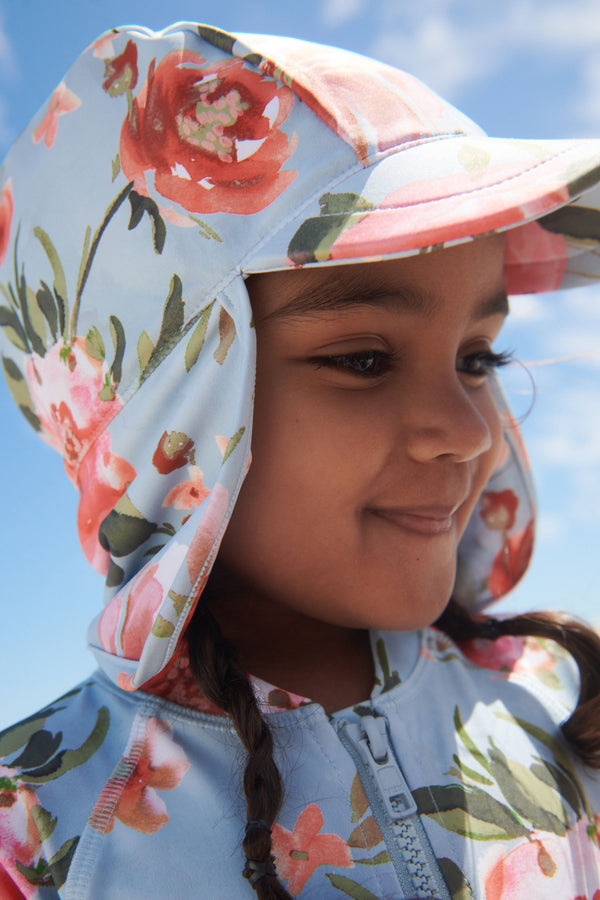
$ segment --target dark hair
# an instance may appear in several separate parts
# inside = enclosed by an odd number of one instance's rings
[[[193,675],[207,698],[229,715],[248,755],[243,784],[247,805],[247,824],[243,847],[246,857],[244,876],[249,879],[260,900],[292,900],[277,876],[272,855],[270,829],[280,810],[283,794],[281,777],[274,760],[271,732],[259,709],[248,677],[238,662],[234,648],[226,641],[203,596],[194,614],[187,631],[190,663]],[[581,683],[577,707],[562,726],[562,732],[579,758],[590,767],[600,769],[600,637],[584,624],[561,613],[539,612],[502,619],[474,617],[453,599],[435,625],[457,643],[479,638],[493,641],[505,635],[538,637],[555,641],[572,655],[579,667]]]
[[[243,778],[243,787],[247,805],[247,822],[243,847],[246,857],[246,863],[243,873],[253,886],[259,900],[292,900],[290,895],[277,878],[271,850],[271,828],[281,807],[283,792],[281,777],[273,757],[273,743],[270,729],[260,713],[252,687],[244,670],[238,663],[235,651],[224,636],[204,597],[198,604],[187,630],[190,665],[193,675],[207,698],[230,716],[248,757]]]

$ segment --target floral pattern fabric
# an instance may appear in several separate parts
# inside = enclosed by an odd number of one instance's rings
[[[573,706],[578,688],[572,660],[552,643],[530,639],[503,639],[485,649],[481,640],[459,647],[433,628],[421,634],[375,633],[371,636],[377,680],[370,699],[330,717],[306,697],[284,704],[285,690],[253,681],[262,701],[273,732],[278,765],[286,774],[285,801],[271,836],[278,871],[291,896],[364,899],[404,896],[394,862],[398,851],[381,810],[369,800],[359,771],[338,734],[340,724],[366,716],[386,717],[390,750],[403,772],[451,900],[502,900],[551,896],[557,900],[595,900],[600,887],[600,792],[596,779],[574,762],[558,732],[558,724]],[[245,816],[240,797],[239,744],[228,719],[198,700],[192,709],[146,693],[122,693],[100,674],[36,715],[0,735],[0,884],[6,897],[100,898],[126,892],[129,898],[187,897],[199,878],[207,896],[254,896],[244,877],[241,845]],[[185,669],[176,683],[184,690]]]

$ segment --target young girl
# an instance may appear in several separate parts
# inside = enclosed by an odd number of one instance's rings
[[[506,293],[552,290],[599,276],[600,142],[524,142],[488,139],[473,123],[407,74],[349,53],[283,38],[228,34],[205,26],[179,24],[159,34],[130,27],[105,34],[83,54],[9,154],[1,173],[0,223],[2,355],[7,382],[27,421],[64,456],[66,472],[81,493],[77,525],[84,553],[106,579],[106,601],[88,636],[101,670],[64,697],[0,735],[0,893],[6,898],[179,898],[307,897],[597,900],[600,895],[599,642],[590,630],[563,617],[539,614],[498,620],[477,612],[509,591],[527,567],[533,539],[532,496],[524,448],[493,374],[508,358],[493,348],[508,310]]]

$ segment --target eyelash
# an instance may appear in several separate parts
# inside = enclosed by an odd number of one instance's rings
[[[320,357],[313,360],[317,370],[322,367],[345,371],[360,378],[378,378],[390,371],[396,359],[395,354],[377,350],[372,350]],[[513,358],[512,353],[505,351],[498,353],[491,350],[482,350],[459,357],[457,361],[457,370],[477,378],[487,377],[494,370],[510,363]],[[468,368],[464,363],[466,362],[480,366],[478,370]],[[370,368],[366,367],[371,360],[373,364]]]

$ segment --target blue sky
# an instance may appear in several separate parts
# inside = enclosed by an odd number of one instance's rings
[[[600,6],[595,0],[506,0],[501,5],[470,0],[306,0],[301,4],[223,0],[218,4],[180,1],[169,15],[157,0],[0,0],[0,155],[43,104],[79,52],[105,29],[128,22],[160,29],[175,19],[203,20],[230,30],[280,33],[337,44],[378,57],[419,75],[493,134],[518,137],[598,136],[600,129]],[[563,609],[599,621],[600,473],[600,286],[551,297],[527,297],[514,304],[514,314],[500,343],[531,363],[538,390],[535,408],[523,427],[536,476],[541,514],[534,565],[519,589],[502,606],[506,611],[550,607]],[[0,444],[2,587],[0,643],[0,673],[5,689],[0,708],[0,727],[46,703],[88,674],[94,662],[85,647],[85,626],[101,605],[102,581],[85,563],[75,535],[76,496],[63,471],[60,459],[37,440],[14,407],[2,382],[0,400],[4,439]],[[550,365],[536,364],[547,359],[584,356]]]

